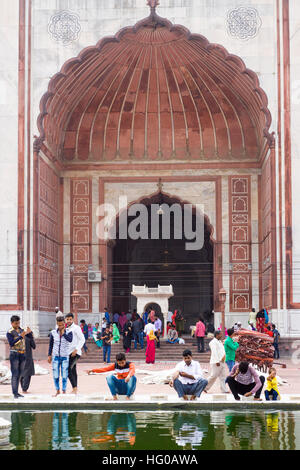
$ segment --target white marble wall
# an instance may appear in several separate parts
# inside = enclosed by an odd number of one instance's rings
[[[293,226],[293,298],[294,302],[300,302],[300,213],[299,209],[300,205],[300,194],[298,188],[298,176],[300,172],[300,84],[300,57],[299,53],[300,47],[300,2],[296,0],[290,0],[290,37],[291,59],[291,117],[292,171],[292,198],[293,210],[292,214]],[[300,329],[300,317],[298,312],[298,321]],[[293,313],[293,318],[295,317],[296,313]]]
[[[123,27],[133,25],[150,14],[145,0],[33,0],[32,28],[33,36],[33,62],[32,66],[33,96],[33,113],[36,118],[39,113],[39,103],[42,95],[46,92],[50,78],[60,70],[65,61],[78,55],[83,48],[94,45],[103,37],[116,34]],[[273,115],[273,129],[276,127],[276,0],[222,0],[218,1],[204,0],[161,0],[157,11],[160,16],[165,17],[174,23],[186,26],[191,32],[202,34],[211,42],[221,44],[231,53],[238,55],[244,60],[247,67],[253,70],[258,74],[262,87],[268,95],[270,109]],[[242,5],[255,7],[262,21],[258,35],[251,39],[243,40],[230,36],[227,30],[227,15],[230,10]],[[78,39],[67,45],[54,41],[48,31],[48,24],[53,15],[65,9],[78,15],[81,29]]]
[[[17,228],[18,198],[18,33],[18,0],[1,0],[0,29],[0,212],[1,221],[0,240],[0,304],[17,304]]]

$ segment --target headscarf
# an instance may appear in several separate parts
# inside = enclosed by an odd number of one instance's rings
[[[150,341],[153,340],[157,339],[156,338],[156,337],[153,330],[150,330],[149,334],[148,335]]]
[[[116,324],[114,322],[113,327],[113,339],[112,343],[115,343],[119,341],[120,339],[120,333],[118,328]]]
[[[119,318],[119,322],[122,329],[123,329],[125,324],[127,323],[127,318],[125,314],[125,312],[122,312]]]
[[[150,321],[153,322],[155,321],[154,316],[155,318],[155,311],[153,310],[151,310],[149,315],[148,322],[150,317]]]

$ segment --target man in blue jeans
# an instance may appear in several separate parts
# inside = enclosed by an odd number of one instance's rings
[[[117,395],[126,395],[128,401],[133,394],[136,388],[136,384],[137,380],[135,376],[135,368],[134,363],[126,361],[126,357],[124,353],[120,353],[116,355],[116,361],[114,364],[98,369],[87,370],[87,374],[96,373],[101,373],[105,372],[114,371],[115,375],[109,375],[107,378],[107,382],[110,390],[113,397],[113,400],[117,400]]]
[[[11,322],[11,329],[7,333],[7,339],[9,344],[10,350],[10,357],[9,355],[12,377],[11,382],[13,395],[16,399],[24,396],[18,393],[19,383],[24,371],[25,363],[26,358],[25,353],[26,348],[25,343],[25,336],[27,335],[32,337],[32,332],[28,326],[25,332],[20,326],[20,317],[16,315],[13,315],[10,320]]]
[[[137,347],[137,342],[139,342],[141,349],[143,349],[144,343],[144,325],[143,321],[139,315],[137,315],[137,319],[133,322],[132,326],[134,338],[134,348],[136,351]]]
[[[110,328],[108,324],[105,329],[103,335],[102,333],[101,339],[103,342],[103,362],[106,363],[110,363],[111,346],[111,342],[113,338],[113,336],[111,332],[110,333]]]
[[[72,342],[73,337],[73,333],[71,331],[67,333],[65,329],[65,321],[64,317],[57,317],[56,320],[57,325],[57,329],[51,331],[50,338],[48,356],[48,364],[52,363],[53,376],[56,392],[54,396],[55,397],[60,394],[60,370],[62,377],[62,390],[64,394],[66,393],[68,374],[69,364],[70,346]]]
[[[207,380],[203,378],[203,373],[201,368],[199,362],[192,360],[192,354],[190,350],[186,349],[183,353],[183,361],[177,364],[175,368],[176,371],[169,385],[175,389],[179,397],[185,399],[183,400],[188,400],[188,395],[191,395],[191,400],[196,400],[196,398],[200,396],[202,392],[208,384]]]

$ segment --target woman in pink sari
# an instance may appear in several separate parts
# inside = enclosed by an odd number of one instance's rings
[[[157,339],[155,335],[153,330],[150,330],[149,334],[147,335],[147,339],[146,358],[146,363],[154,364],[155,362],[155,341],[157,341]]]
[[[127,315],[126,317],[125,312],[122,312],[120,316],[119,317],[120,332],[123,333],[125,324],[127,323]]]

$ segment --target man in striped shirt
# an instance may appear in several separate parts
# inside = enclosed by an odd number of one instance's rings
[[[114,375],[109,375],[106,379],[110,390],[113,397],[113,400],[117,400],[117,395],[126,395],[128,401],[135,391],[136,385],[137,380],[135,376],[135,367],[134,363],[126,361],[126,357],[124,353],[120,353],[116,355],[116,362],[108,366],[102,368],[89,370],[87,372],[88,374],[95,373],[101,373],[105,372],[114,371]]]

